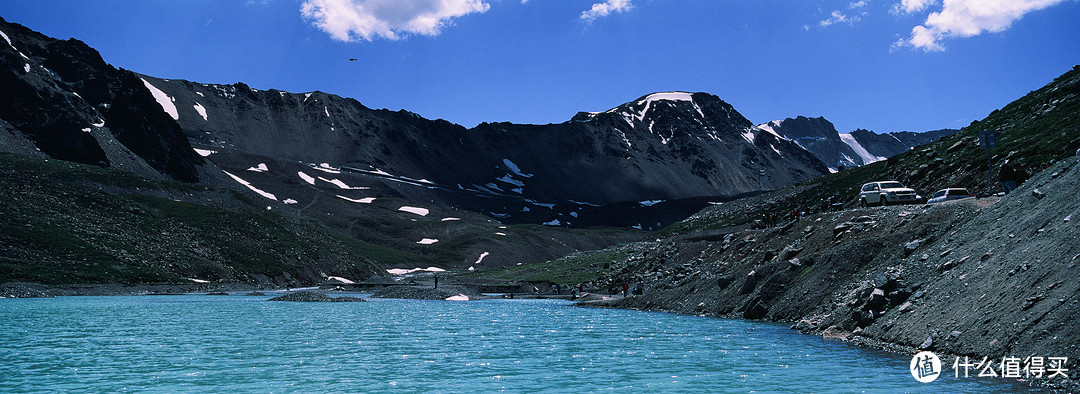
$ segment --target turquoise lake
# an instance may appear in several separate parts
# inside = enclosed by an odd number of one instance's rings
[[[48,299],[0,299],[0,392],[86,391],[93,392],[151,391],[174,392],[492,392],[570,392],[593,391],[642,392],[739,392],[762,391],[836,392],[1014,392],[1028,387],[1001,379],[953,378],[951,364],[937,381],[925,384],[914,381],[908,369],[911,356],[892,354],[801,334],[778,324],[634,311],[580,308],[559,300],[484,300],[464,302],[399,300],[372,300],[366,303],[315,303],[267,302],[268,297],[187,295],[168,296],[63,297]]]

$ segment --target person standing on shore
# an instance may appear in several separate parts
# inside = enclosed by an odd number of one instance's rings
[[[1007,161],[1001,166],[1000,175],[1001,183],[1004,193],[1007,195],[1018,186],[1028,179],[1028,174],[1014,163]]]

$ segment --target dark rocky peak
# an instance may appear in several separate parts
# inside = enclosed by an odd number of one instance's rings
[[[752,123],[740,114],[729,104],[714,95],[705,93],[671,92],[659,92],[646,95],[632,101],[603,112],[581,112],[572,119],[576,122],[595,122],[624,133],[631,132],[641,137],[651,135],[665,145],[673,141],[677,142],[688,137],[691,141],[705,139],[721,140],[725,136],[739,135],[752,127]]]
[[[97,51],[78,40],[56,40],[19,25],[0,20],[0,40],[0,112],[0,117],[43,152],[53,158],[110,167],[118,159],[131,165],[133,153],[143,160],[154,170],[178,180],[193,182],[198,180],[196,167],[204,161],[193,152],[178,124],[163,110],[163,106],[135,74],[108,65]]]
[[[675,119],[691,119],[720,121],[741,125],[750,126],[751,124],[729,104],[714,95],[706,93],[675,92],[659,92],[646,95],[632,101],[603,112],[581,112],[574,116],[573,121],[588,121],[592,119],[613,116],[621,117],[625,122],[635,124],[645,123],[651,121],[671,121]]]
[[[769,128],[776,133],[783,136],[797,141],[805,139],[826,140],[840,141],[839,133],[831,122],[822,117],[809,118],[802,116],[774,121],[761,125],[764,128]]]
[[[889,134],[909,147],[913,147],[926,144],[957,133],[960,130],[954,129],[941,129],[922,132],[917,132],[905,131],[889,133]],[[851,133],[855,135],[856,131]]]
[[[203,159],[195,153],[177,122],[166,113],[146,86],[146,83],[133,72],[121,70],[117,79],[119,86],[116,92],[117,98],[111,103],[105,117],[106,123],[118,140],[145,160],[154,168],[175,179],[186,182],[195,182],[199,180],[196,166],[203,163]]]

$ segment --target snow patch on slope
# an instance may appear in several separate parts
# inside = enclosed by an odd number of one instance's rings
[[[158,103],[162,106],[163,110],[171,116],[175,121],[179,118],[177,109],[174,103],[174,99],[144,79],[141,79],[146,87],[152,94]]]
[[[421,216],[427,216],[430,212],[428,209],[424,208],[405,206],[403,206],[398,209],[401,211],[411,213]]]
[[[315,178],[302,172],[298,171],[298,173],[299,177],[309,184],[314,186],[315,182]]]
[[[350,186],[342,181],[338,179],[329,179],[322,177],[318,177],[319,180],[335,185],[342,189],[351,190],[365,190],[370,189],[367,187],[354,187]]]
[[[756,126],[759,129],[765,131],[773,135],[777,138],[783,140],[791,141],[791,139],[784,136],[775,131],[774,127],[779,127],[783,124],[783,120],[775,120],[761,125]]]
[[[842,142],[843,142],[853,149],[859,156],[862,160],[864,165],[887,159],[885,157],[875,156],[868,151],[850,134],[839,133],[839,135]]]
[[[367,204],[371,204],[377,198],[373,197],[368,197],[360,199],[356,199],[350,198],[340,195],[334,195],[337,197],[350,202],[356,203]]]
[[[335,174],[340,174],[340,169],[332,167],[329,163],[321,163],[317,166],[312,166],[313,169],[328,173]]]
[[[413,273],[418,272],[445,272],[445,269],[434,267],[427,267],[429,268],[424,268],[404,269],[400,268],[388,269],[386,270],[388,274],[395,275],[404,275]]]
[[[756,136],[753,132],[753,129],[747,129],[743,134],[742,132],[742,137],[751,144],[754,144],[754,141]]]
[[[703,118],[704,116],[702,111],[693,100],[691,93],[683,92],[662,92],[650,94],[636,103],[639,105],[644,104],[645,106],[637,116],[638,122],[642,121],[654,102],[659,101],[687,101],[692,103],[699,114]]]
[[[256,193],[266,198],[273,200],[278,200],[276,196],[272,194],[259,189],[253,186],[252,184],[245,180],[226,171],[222,171],[227,175],[232,178],[239,183],[245,186]]]
[[[474,263],[474,265],[480,265],[486,256],[490,255],[490,252],[483,252]]]
[[[530,178],[534,176],[534,174],[526,174],[522,172],[518,165],[508,159],[503,159],[503,164],[507,166],[513,174],[527,178]]]
[[[200,103],[196,102],[193,106],[194,108],[200,115],[204,120],[204,121],[208,121],[208,118],[206,110]]]

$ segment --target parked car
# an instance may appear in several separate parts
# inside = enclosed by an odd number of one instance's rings
[[[927,204],[931,204],[974,197],[964,188],[948,188],[937,191],[927,202]]]
[[[864,207],[872,205],[908,204],[921,203],[925,200],[912,189],[906,187],[899,182],[893,181],[875,181],[863,185],[861,189],[859,197],[860,201],[860,206]]]

